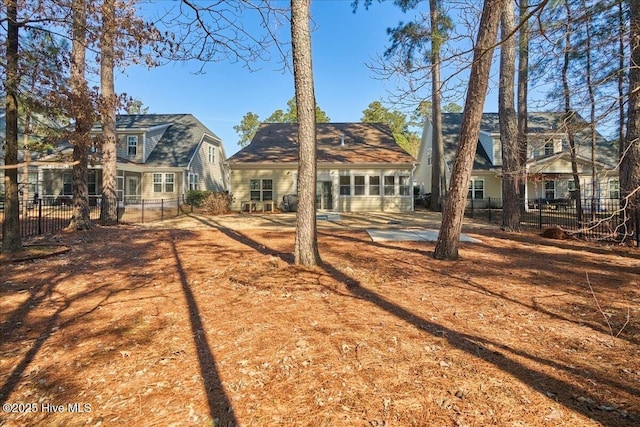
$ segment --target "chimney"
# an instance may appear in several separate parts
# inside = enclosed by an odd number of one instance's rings
[[[345,137],[343,133],[340,138],[340,145],[343,146],[345,145]]]

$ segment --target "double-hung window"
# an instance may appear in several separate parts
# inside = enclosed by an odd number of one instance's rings
[[[173,193],[175,186],[175,173],[153,173],[153,193]]]
[[[190,173],[189,176],[189,190],[198,190],[199,188],[199,178],[198,174],[192,173]]]
[[[378,176],[369,176],[369,195],[373,196],[376,195],[380,195],[380,177]]]
[[[261,201],[269,201],[273,200],[273,179],[250,179],[250,200]]]
[[[350,196],[351,194],[351,176],[347,175],[345,176],[340,176],[339,179],[339,192],[340,196]]]
[[[215,161],[215,147],[211,146],[208,146],[208,163],[213,164]]]
[[[469,186],[468,193],[468,199],[480,200],[484,198],[484,180],[480,179],[471,179]]]
[[[410,177],[408,176],[399,176],[399,187],[400,195],[403,196],[407,196],[411,195]]]
[[[391,196],[395,195],[395,176],[393,175],[387,175],[389,176],[384,176],[384,195],[387,196]]]
[[[72,184],[73,180],[71,172],[67,172],[63,173],[63,188],[62,195],[72,195],[73,193],[73,188]]]
[[[361,196],[365,195],[365,176],[354,176],[354,195],[356,196],[360,195]]]
[[[137,155],[138,143],[138,136],[136,135],[128,135],[127,138],[127,152],[128,156],[135,156]]]
[[[544,195],[547,200],[555,199],[555,181],[553,180],[548,180],[544,182]]]
[[[620,196],[619,185],[619,181],[616,179],[612,179],[608,181],[609,191],[609,198],[614,199],[618,199]]]

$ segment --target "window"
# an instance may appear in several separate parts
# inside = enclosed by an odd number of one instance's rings
[[[73,181],[72,177],[72,173],[68,172],[63,174],[63,188],[62,195],[72,195],[73,193],[72,181]]]
[[[380,177],[378,176],[369,176],[369,195],[380,195]]]
[[[354,176],[354,195],[365,195],[365,177],[363,176]]]
[[[272,179],[250,179],[250,200],[262,201],[269,200],[273,200],[273,183]]]
[[[88,194],[93,195],[99,194],[98,193],[97,176],[97,171],[95,170],[91,170],[89,171],[88,172]]]
[[[554,154],[554,142],[552,141],[550,142],[545,143],[544,148],[544,155],[550,155]]]
[[[609,198],[616,199],[620,198],[619,185],[619,181],[617,180],[611,179],[613,180],[609,180]]]
[[[211,165],[212,164],[215,162],[215,147],[212,146],[208,146],[208,161]]]
[[[400,176],[399,179],[399,187],[400,195],[403,196],[407,196],[411,195],[411,189],[409,176]]]
[[[199,178],[198,174],[190,173],[189,176],[189,190],[198,190],[199,188]]]
[[[395,176],[384,176],[384,195],[386,196],[395,194]]]
[[[468,195],[468,199],[472,199],[476,200],[477,199],[479,200],[484,199],[484,180],[480,179],[471,179],[469,186]]]
[[[340,176],[339,179],[339,189],[340,193],[338,193],[342,196],[350,196],[351,194],[351,177],[349,176]]]
[[[127,152],[129,156],[136,156],[137,154],[138,140],[138,136],[134,135],[130,135],[128,136],[127,137],[127,144],[128,150]]]
[[[555,181],[551,180],[549,180],[544,182],[544,198],[548,200],[553,199],[555,199]]]
[[[175,186],[175,173],[153,173],[153,192],[156,193],[164,192],[167,193],[173,193]]]

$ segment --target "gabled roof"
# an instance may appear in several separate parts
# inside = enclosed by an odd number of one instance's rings
[[[130,130],[146,131],[157,127],[168,126],[144,164],[150,166],[156,166],[187,167],[205,135],[220,143],[220,139],[210,130],[191,114],[145,114],[141,115],[116,115],[116,127],[118,131]]]
[[[388,163],[403,164],[414,164],[414,158],[397,144],[390,129],[387,125],[379,123],[318,123],[316,127],[317,143],[317,158],[318,162],[345,164],[383,164]],[[298,125],[294,123],[262,123],[259,128],[251,143],[229,158],[229,164],[256,163],[298,163],[298,144],[297,137]]]
[[[564,123],[564,113],[556,112],[533,112],[528,114],[528,135],[566,134],[566,129]],[[447,163],[452,164],[455,158],[463,113],[442,113],[445,159]],[[598,133],[597,138],[597,161],[610,167],[614,167],[617,161],[617,151]],[[500,132],[498,113],[483,113],[480,131],[497,136]],[[474,162],[474,170],[488,170],[494,167],[489,157],[479,142]],[[576,140],[579,146],[579,153],[585,158],[584,150],[590,149],[590,143],[586,144],[588,133],[587,124],[582,118],[578,117],[577,121],[583,125],[581,130],[576,133]]]

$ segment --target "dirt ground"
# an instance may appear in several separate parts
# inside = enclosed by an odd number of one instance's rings
[[[62,232],[38,241],[65,245],[70,250],[45,259],[2,263],[0,273],[0,425],[5,426],[440,426],[627,426],[640,425],[640,249],[544,239],[534,234],[505,234],[492,227],[467,226],[466,231],[482,243],[461,243],[461,260],[447,263],[431,258],[434,242],[372,242],[364,227],[429,227],[439,220],[419,213],[411,216],[347,215],[337,222],[319,221],[319,244],[324,266],[310,269],[293,266],[294,220],[292,214],[183,217],[149,227],[129,225],[76,233]]]

